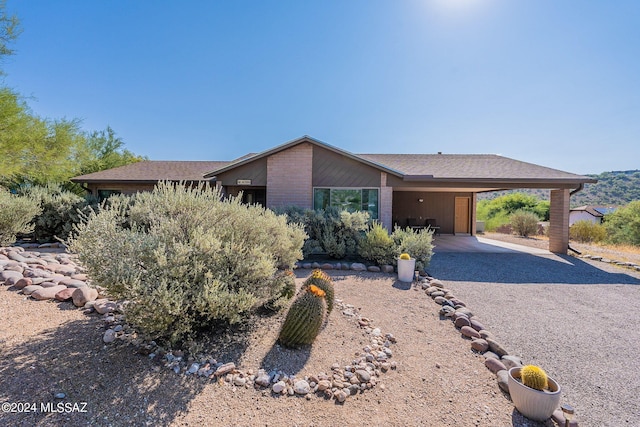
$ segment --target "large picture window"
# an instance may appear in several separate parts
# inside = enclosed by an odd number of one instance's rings
[[[378,189],[352,189],[330,188],[314,188],[314,209],[325,209],[328,207],[336,207],[349,212],[362,211],[368,211],[371,219],[378,219]]]

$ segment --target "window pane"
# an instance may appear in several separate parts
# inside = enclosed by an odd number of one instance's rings
[[[325,189],[319,188],[321,189],[314,189],[314,210],[326,209],[329,205],[330,201],[330,189]]]
[[[361,209],[361,201],[362,197],[361,190],[343,189],[332,189],[331,192],[331,201],[330,203],[332,207],[337,207],[341,209],[346,211],[351,212],[357,211]]]
[[[369,212],[370,218],[374,219],[378,219],[378,189],[365,189],[361,191],[363,195],[362,198],[362,210]]]

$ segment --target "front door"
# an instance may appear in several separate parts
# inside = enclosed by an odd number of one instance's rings
[[[470,197],[455,197],[455,215],[454,230],[454,234],[461,233],[470,233]]]

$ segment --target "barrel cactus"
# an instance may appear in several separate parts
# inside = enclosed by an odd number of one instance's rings
[[[312,285],[316,286],[325,292],[325,298],[327,306],[327,315],[330,314],[333,309],[335,296],[334,287],[333,283],[330,277],[323,270],[315,269],[312,273],[305,281],[302,288],[305,289]]]
[[[547,375],[544,370],[537,366],[533,365],[525,365],[520,370],[520,375],[522,383],[527,386],[534,389],[539,390],[543,390],[548,388],[548,379]]]
[[[312,344],[316,338],[321,328],[324,321],[327,309],[325,299],[325,291],[314,285],[310,285],[292,304],[282,326],[279,336],[279,342],[286,347],[295,348],[304,345]]]
[[[399,257],[400,259],[405,260],[409,260],[411,259],[409,254],[405,253],[402,253]]]

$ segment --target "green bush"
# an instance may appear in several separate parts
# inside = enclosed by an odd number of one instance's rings
[[[362,258],[376,263],[380,265],[393,263],[399,252],[394,240],[389,234],[387,230],[379,223],[375,222],[360,243],[359,253]]]
[[[342,211],[336,208],[329,208],[325,210],[304,210],[294,207],[288,207],[279,211],[287,216],[289,223],[296,224],[302,224],[308,236],[303,249],[305,257],[314,254],[326,254],[336,259],[340,259],[357,255],[360,240],[368,227],[369,219],[369,212],[352,212]]]
[[[408,227],[404,229],[396,227],[392,235],[393,240],[397,243],[397,253],[406,253],[416,260],[416,269],[423,271],[429,265],[433,252],[433,233],[427,229],[414,230]]]
[[[63,240],[67,239],[75,224],[79,222],[81,218],[82,212],[88,213],[88,201],[80,196],[65,190],[60,185],[54,184],[50,184],[46,186],[37,186],[31,187],[23,192],[39,205],[42,211],[33,221],[34,229],[34,239],[40,243],[53,241],[57,238]]]
[[[604,225],[607,231],[610,243],[619,244],[627,244],[640,246],[640,201],[634,201],[625,206],[620,208],[609,214],[605,215],[605,220]]]
[[[10,193],[0,187],[0,245],[8,245],[13,244],[16,240],[16,235],[29,233],[33,231],[33,226],[31,222],[35,216],[39,215],[41,211],[38,205],[29,198],[15,195]]]
[[[301,247],[306,236],[300,225],[287,225],[286,218],[256,205],[244,205],[239,198],[222,199],[218,191],[203,187],[188,188],[180,184],[160,183],[153,192],[141,193],[131,197],[113,195],[100,211],[91,213],[86,221],[77,226],[69,242],[70,249],[78,254],[95,284],[105,287],[112,297],[124,300],[127,320],[152,339],[160,340],[170,344],[187,343],[204,331],[218,324],[232,324],[251,321],[254,310],[290,294],[288,281],[283,281],[277,270],[289,268],[302,256]]]
[[[527,211],[522,210],[518,210],[511,215],[510,219],[510,223],[515,233],[522,237],[526,237],[533,234],[537,234],[538,228],[538,224],[539,218],[535,213]]]
[[[603,225],[594,223],[586,220],[580,220],[571,225],[569,233],[572,240],[585,243],[600,242],[606,239],[607,235],[607,231]]]

